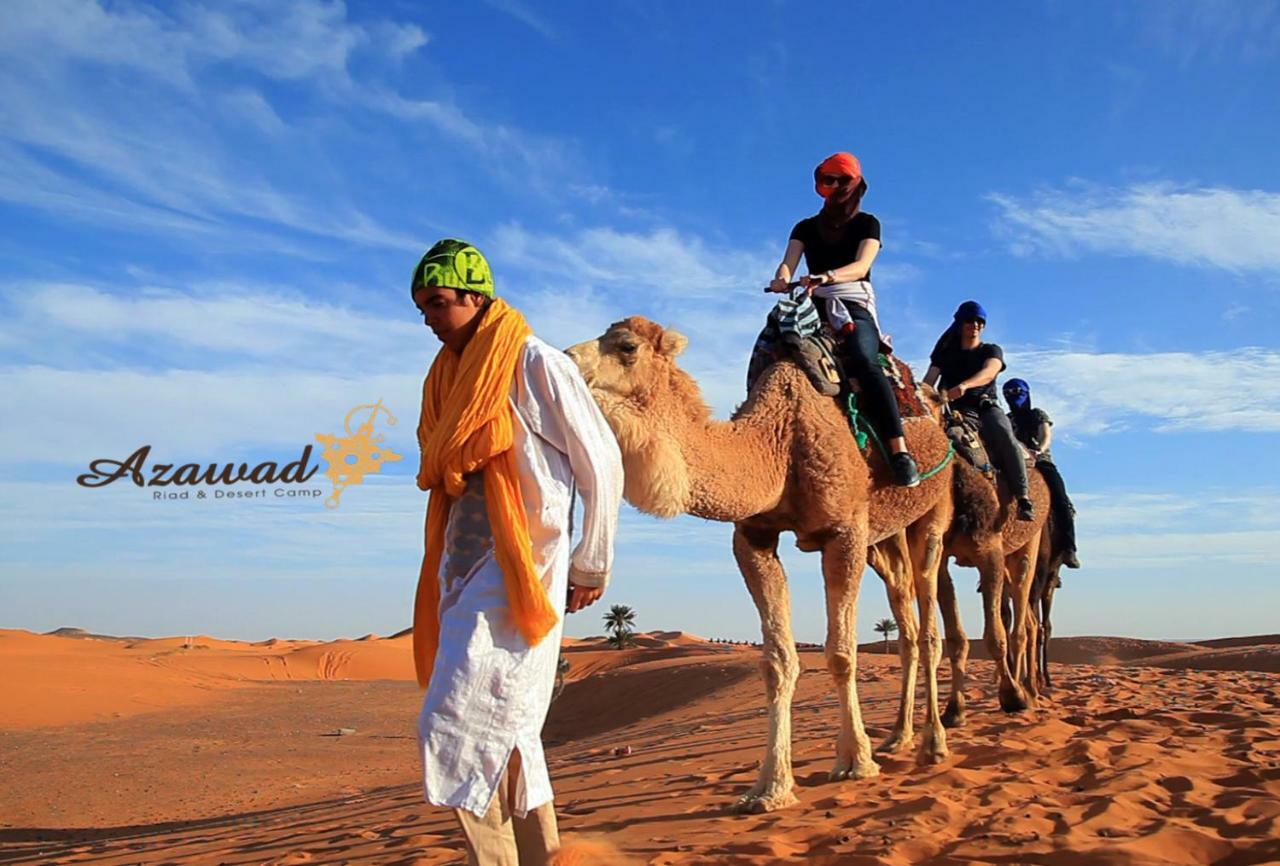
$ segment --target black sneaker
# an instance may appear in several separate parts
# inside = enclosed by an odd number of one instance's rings
[[[1080,563],[1076,551],[1072,550],[1067,552],[1064,556],[1062,561],[1065,566],[1072,569],[1076,569],[1080,568]]]
[[[1017,516],[1019,520],[1030,521],[1035,519],[1034,503],[1030,498],[1025,496],[1019,498],[1017,502]]]
[[[889,461],[896,485],[901,487],[912,488],[921,484],[917,466],[911,455],[907,452],[901,452],[890,456]]]

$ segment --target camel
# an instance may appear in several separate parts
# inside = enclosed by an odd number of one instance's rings
[[[688,343],[685,337],[638,316],[612,324],[602,336],[568,349],[617,437],[624,461],[624,498],[641,511],[667,518],[682,513],[734,524],[733,552],[761,619],[769,728],[768,743],[755,785],[738,802],[738,809],[763,813],[796,803],[791,760],[791,703],[800,666],[791,629],[789,594],[777,547],[781,532],[794,531],[799,549],[821,551],[827,614],[826,662],[840,700],[840,727],[830,780],[873,777],[879,773],[862,720],[856,692],[856,601],[869,546],[878,545],[871,557],[904,610],[907,586],[920,595],[921,620],[909,653],[925,651],[927,723],[920,749],[921,761],[937,761],[946,756],[945,733],[937,707],[936,670],[942,650],[933,610],[943,534],[950,521],[950,444],[940,426],[928,419],[906,419],[908,444],[922,467],[943,467],[912,490],[893,486],[885,462],[877,456],[868,462],[852,444],[846,417],[831,399],[819,395],[796,365],[783,361],[765,371],[730,421],[714,421],[695,381],[674,362]]]
[[[952,693],[943,716],[944,725],[955,728],[965,724],[968,639],[961,622],[958,601],[947,563],[953,557],[957,564],[978,568],[984,605],[984,640],[996,668],[1000,706],[1007,712],[1017,712],[1036,705],[1038,694],[1035,677],[1037,650],[1035,624],[1028,612],[1043,530],[1049,509],[1049,489],[1038,471],[1028,470],[1029,493],[1035,507],[1035,521],[1016,520],[1008,491],[998,490],[969,463],[959,460],[953,475],[956,519],[945,537],[943,558],[938,571],[938,591],[952,675]],[[1007,628],[1001,614],[1005,597],[1011,602],[1011,620]]]

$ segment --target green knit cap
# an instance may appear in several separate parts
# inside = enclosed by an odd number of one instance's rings
[[[478,249],[463,240],[447,238],[436,242],[422,258],[415,269],[411,285],[411,293],[421,287],[439,286],[459,290],[475,292],[489,298],[495,297],[494,283],[488,262]]]

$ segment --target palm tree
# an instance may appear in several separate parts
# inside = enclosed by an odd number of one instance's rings
[[[886,618],[877,621],[873,630],[884,635],[885,643],[885,653],[889,653],[889,636],[898,630],[898,626],[894,620]]]
[[[604,620],[606,627],[612,634],[609,641],[615,648],[620,649],[633,643],[633,628],[636,612],[628,606],[622,605],[613,605],[604,616]]]

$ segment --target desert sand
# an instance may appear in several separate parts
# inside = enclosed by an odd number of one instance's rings
[[[632,649],[612,651],[600,638],[564,641],[571,668],[544,732],[565,839],[606,839],[638,864],[961,864],[1260,864],[1280,860],[1280,635],[1185,643],[1097,637],[1054,639],[1055,691],[1038,709],[1013,717],[995,709],[989,662],[973,663],[970,724],[950,733],[951,757],[939,766],[918,767],[910,757],[880,757],[882,775],[872,780],[828,783],[835,708],[821,651],[804,649],[795,707],[795,759],[799,806],[769,815],[738,816],[728,807],[753,779],[766,732],[757,648],[717,643],[679,632],[650,632]],[[0,863],[435,864],[462,862],[461,843],[448,813],[422,804],[417,777],[414,726],[420,694],[413,681],[408,635],[327,642],[277,640],[249,643],[203,637],[142,639],[0,630],[0,674],[5,690],[0,739]],[[896,706],[898,659],[877,642],[863,646],[858,675],[864,713],[874,738],[887,735]]]

